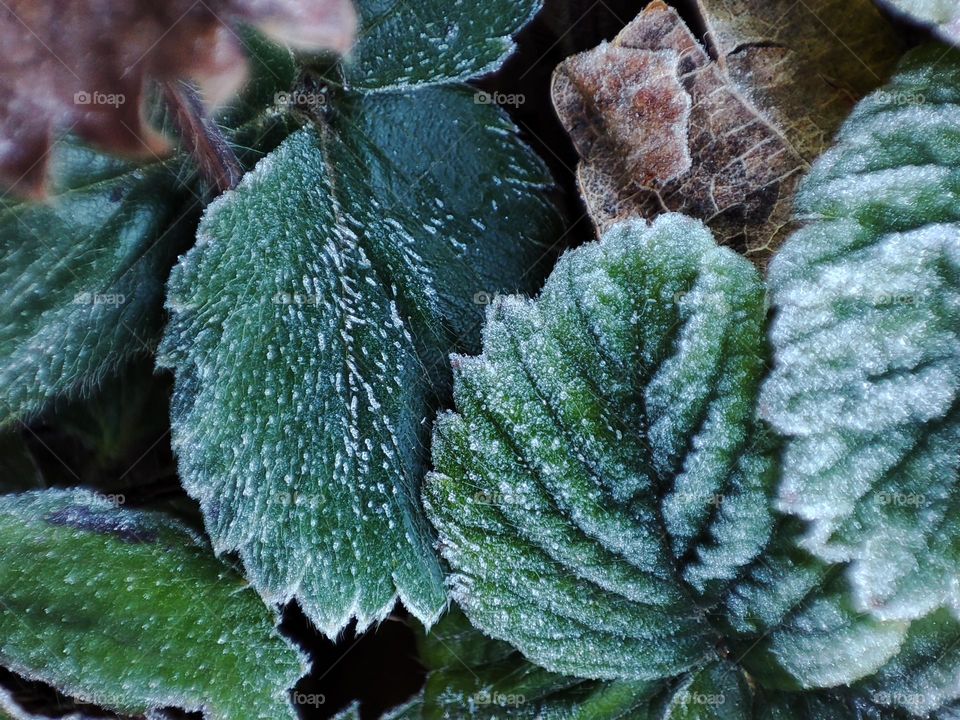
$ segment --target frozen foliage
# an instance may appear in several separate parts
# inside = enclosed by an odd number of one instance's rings
[[[425,689],[408,704],[393,710],[386,718],[410,720],[851,720],[909,720],[909,714],[875,703],[863,688],[795,693],[762,688],[733,661],[716,659],[668,681],[592,681],[551,673],[529,662],[507,644],[482,635],[456,610],[444,617],[420,642],[420,659],[428,671]],[[875,693],[881,700],[894,695],[889,689]]]
[[[960,692],[956,679],[960,664],[954,648],[960,604],[958,455],[960,375],[958,325],[960,250],[956,139],[960,130],[960,56],[931,46],[910,54],[890,84],[860,103],[838,137],[837,145],[816,164],[799,195],[799,211],[808,224],[794,235],[771,265],[770,284],[775,314],[771,332],[775,363],[761,395],[761,411],[786,438],[777,505],[804,522],[803,548],[845,570],[831,582],[834,605],[812,602],[793,614],[772,642],[771,651],[803,685],[835,684],[877,673],[865,682],[875,702],[922,716],[952,717]],[[733,603],[741,609],[755,602],[755,595],[775,588],[786,604],[814,580],[796,572],[805,561],[780,556],[754,574]]]
[[[352,87],[363,90],[379,90],[466,79],[494,70],[514,48],[512,37],[540,7],[541,0],[426,0],[391,2],[380,0],[356,0],[361,14],[360,38],[344,65],[344,77]]]
[[[0,426],[34,413],[58,396],[75,394],[91,386],[128,357],[148,353],[159,329],[164,279],[184,237],[171,227],[185,203],[184,194],[176,189],[175,172],[160,163],[140,169],[67,142],[58,144],[52,165],[57,184],[49,203],[41,204],[0,199]]]
[[[783,459],[779,508],[810,522],[805,546],[825,560],[851,562],[848,579],[853,588],[854,609],[882,619],[912,620],[943,606],[960,612],[960,489],[958,485],[960,425],[960,284],[960,225],[957,136],[960,131],[960,56],[933,46],[910,55],[887,88],[863,100],[842,130],[837,145],[816,164],[800,195],[800,212],[810,222],[791,239],[771,268],[770,282],[775,313],[772,335],[776,363],[762,395],[762,411],[789,440]]]
[[[0,662],[22,675],[52,684],[68,695],[124,713],[142,713],[157,706],[201,710],[208,720],[293,720],[297,717],[286,692],[306,670],[304,658],[275,630],[276,617],[245,584],[241,575],[214,559],[207,545],[180,524],[155,514],[123,510],[85,491],[34,492],[0,497]]]
[[[677,215],[664,215],[650,226],[638,221],[617,226],[600,241],[562,257],[537,302],[509,297],[489,310],[482,356],[454,358],[457,413],[439,418],[434,435],[434,466],[424,494],[429,515],[439,530],[442,552],[454,571],[449,583],[454,597],[477,627],[494,637],[508,640],[534,661],[551,670],[584,677],[648,680],[674,676],[712,656],[719,636],[701,611],[763,550],[773,524],[767,501],[774,479],[766,441],[753,424],[755,396],[764,361],[762,284],[750,264],[729,250],[718,248],[702,223]]]
[[[172,435],[184,486],[201,504],[216,551],[239,550],[251,582],[269,602],[297,599],[313,623],[333,636],[355,616],[361,628],[386,616],[398,595],[413,614],[429,625],[447,601],[428,526],[418,505],[430,416],[431,387],[448,383],[442,361],[451,350],[473,347],[483,315],[474,295],[515,289],[533,281],[527,273],[544,251],[534,238],[554,238],[558,218],[542,192],[551,184],[543,166],[515,136],[513,126],[494,108],[473,103],[469,89],[450,87],[359,96],[324,128],[298,131],[262,162],[238,189],[211,205],[201,225],[197,244],[171,276],[168,299],[171,321],[159,361],[177,370]]]

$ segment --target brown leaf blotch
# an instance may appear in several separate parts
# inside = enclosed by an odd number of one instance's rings
[[[0,184],[20,195],[43,197],[49,150],[56,136],[69,131],[99,148],[134,157],[160,156],[169,149],[169,142],[151,127],[145,118],[144,99],[147,80],[166,81],[182,78],[197,82],[208,105],[218,105],[235,93],[246,77],[245,52],[235,28],[242,23],[257,25],[273,37],[299,48],[348,50],[354,35],[357,19],[350,0],[148,0],[9,0],[0,7],[0,46],[3,50],[0,78]]]

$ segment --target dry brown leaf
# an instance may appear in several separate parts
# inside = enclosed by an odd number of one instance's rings
[[[168,143],[144,120],[143,97],[147,80],[191,79],[198,84],[207,103],[215,106],[233,94],[246,78],[246,58],[235,28],[242,23],[252,24],[278,40],[298,48],[347,50],[352,43],[357,20],[350,0],[112,0],[8,0],[0,5],[0,47],[4,48],[0,76],[0,183],[22,195],[42,195],[46,169],[46,157],[56,134],[69,130],[99,148],[132,156],[162,155]]]
[[[581,156],[578,178],[585,203],[600,232],[619,220],[633,216],[650,218],[672,210],[703,219],[722,243],[738,248],[762,267],[789,231],[794,191],[809,161],[823,149],[810,138],[828,138],[842,119],[842,114],[828,132],[818,123],[814,133],[803,120],[782,128],[768,106],[781,96],[778,80],[799,68],[794,50],[760,45],[753,49],[777,51],[755,55],[767,59],[737,77],[777,91],[764,94],[741,86],[724,71],[734,57],[754,46],[739,46],[715,62],[673,9],[658,0],[652,3],[610,43],[572,57],[556,68],[552,96],[558,113]],[[804,100],[792,98],[790,108]]]
[[[745,95],[779,128],[807,161],[812,161],[828,147],[834,134],[859,99],[882,84],[887,78],[902,50],[899,38],[870,0],[697,0],[710,51]]]

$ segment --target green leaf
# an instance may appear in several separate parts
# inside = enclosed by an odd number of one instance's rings
[[[210,720],[297,718],[286,692],[306,670],[304,658],[275,630],[276,619],[236,572],[214,559],[207,546],[185,527],[158,514],[120,510],[85,491],[34,492],[0,497],[0,663],[22,675],[51,684],[70,696],[125,713],[143,713],[151,708],[173,706],[203,713]]]
[[[925,618],[914,622],[899,654],[864,685],[869,697],[880,706],[893,709],[904,709],[919,717],[957,717],[954,713],[960,710],[960,623],[954,615],[943,609]]]
[[[749,720],[753,717],[752,710],[752,694],[744,673],[732,663],[717,662],[687,676],[673,691],[659,717],[665,720]]]
[[[297,599],[311,621],[333,637],[355,616],[361,628],[386,616],[398,595],[413,614],[429,625],[447,601],[428,526],[418,504],[432,394],[427,379],[444,388],[446,353],[474,345],[483,312],[475,298],[529,286],[538,278],[531,269],[544,252],[539,239],[553,239],[560,223],[544,193],[552,186],[544,167],[516,137],[514,128],[497,109],[472,103],[470,89],[454,87],[344,98],[333,123],[295,133],[246,177],[240,188],[211,205],[201,225],[197,245],[172,273],[168,298],[171,320],[159,361],[177,371],[172,434],[185,488],[200,501],[216,551],[239,551],[251,581],[269,602]]]
[[[803,546],[826,561],[849,563],[852,610],[884,621],[911,621],[944,606],[960,613],[960,456],[956,451],[960,437],[960,154],[960,53],[929,46],[910,54],[890,84],[860,103],[838,136],[837,145],[815,165],[801,192],[799,211],[808,224],[791,238],[771,267],[770,282],[775,313],[771,334],[776,362],[762,393],[761,411],[788,440],[783,457],[779,508],[809,523]]]
[[[361,16],[361,36],[344,65],[343,72],[348,86],[357,90],[397,89],[418,85],[466,79],[495,70],[514,48],[512,36],[522,28],[540,8],[542,0],[486,0],[482,2],[464,2],[460,0],[421,0],[415,3],[386,0],[357,0]]]
[[[639,221],[618,226],[601,239],[561,258],[537,302],[508,297],[488,312],[482,357],[455,359],[455,397],[459,413],[441,416],[434,430],[434,472],[424,492],[428,514],[439,531],[442,553],[452,566],[451,593],[476,627],[517,647],[524,655],[549,670],[590,678],[653,680],[674,676],[715,657],[720,634],[708,623],[702,607],[721,595],[766,545],[773,523],[767,500],[774,478],[768,444],[753,422],[755,396],[763,368],[764,290],[749,262],[717,246],[703,224],[678,215],[664,215],[650,227]]]
[[[161,163],[137,168],[68,142],[57,144],[52,161],[53,177],[58,180],[50,202],[43,204],[0,199],[0,426],[36,413],[57,397],[77,395],[87,390],[129,358],[150,353],[159,331],[164,278],[184,240],[176,221],[187,206],[171,165]]]

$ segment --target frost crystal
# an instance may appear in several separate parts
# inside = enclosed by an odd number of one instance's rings
[[[830,609],[813,604],[792,616],[778,653],[792,643],[799,649],[817,634],[824,637],[799,654],[799,676],[813,685],[850,680],[851,669],[878,673],[868,684],[874,702],[926,716],[960,697],[956,644],[960,598],[960,456],[957,451],[960,434],[960,226],[957,137],[960,132],[960,54],[929,46],[908,55],[890,84],[861,102],[839,134],[837,145],[817,162],[799,195],[800,214],[808,224],[791,238],[769,269],[775,315],[771,335],[776,363],[760,395],[762,412],[786,439],[778,506],[805,524],[804,547],[823,560],[847,569],[835,585],[850,598]]]

